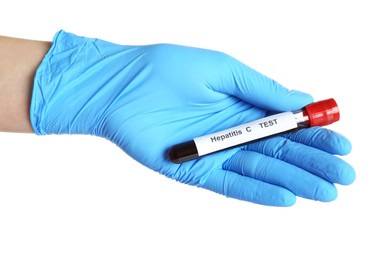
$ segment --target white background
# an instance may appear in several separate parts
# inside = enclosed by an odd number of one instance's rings
[[[79,35],[99,38],[123,44],[175,43],[224,51],[289,88],[310,92],[317,100],[334,96],[341,108],[341,121],[331,127],[349,137],[353,144],[353,152],[344,158],[355,167],[357,178],[351,186],[338,186],[339,197],[331,203],[320,203],[299,198],[295,206],[288,208],[266,207],[223,197],[209,191],[178,183],[141,166],[126,155],[114,145],[102,139],[86,136],[39,136],[24,134],[0,133],[0,259],[282,259],[390,259],[390,214],[388,142],[390,45],[389,35],[390,11],[386,1],[214,1],[210,0],[178,1],[117,1],[57,1],[2,0],[0,4],[0,35],[50,41],[60,28]]]

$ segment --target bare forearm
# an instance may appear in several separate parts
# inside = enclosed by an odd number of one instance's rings
[[[33,132],[30,121],[29,111],[30,111],[31,94],[35,72],[51,45],[50,42],[37,41],[14,38],[0,36],[0,131],[15,132]]]

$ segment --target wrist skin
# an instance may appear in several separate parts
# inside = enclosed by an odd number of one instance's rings
[[[35,73],[39,65],[51,46],[51,42],[39,41],[0,36],[0,132],[34,133],[30,121],[30,110],[31,96]]]

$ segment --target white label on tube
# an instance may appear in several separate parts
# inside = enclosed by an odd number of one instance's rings
[[[284,112],[244,124],[224,130],[200,137],[194,139],[198,151],[198,155],[201,156],[235,146],[249,142],[293,129],[297,127],[296,119],[292,112]]]

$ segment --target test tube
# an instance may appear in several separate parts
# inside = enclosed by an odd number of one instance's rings
[[[316,126],[323,126],[331,124],[339,120],[340,116],[338,106],[334,98],[328,99],[312,103],[298,110],[291,112],[285,112],[276,114],[234,127],[196,138],[192,140],[172,146],[168,153],[169,161],[179,164],[212,153],[263,139],[278,134],[293,131],[298,129]]]

